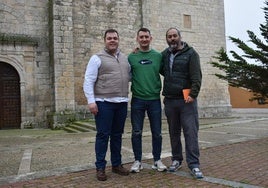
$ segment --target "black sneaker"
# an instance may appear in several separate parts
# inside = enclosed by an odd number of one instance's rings
[[[181,162],[180,162],[176,160],[174,160],[169,168],[170,173],[171,172],[174,172],[181,168],[182,166],[181,167]]]
[[[191,170],[191,174],[194,175],[192,176],[198,179],[202,179],[203,177],[203,175],[199,168],[194,168]]]

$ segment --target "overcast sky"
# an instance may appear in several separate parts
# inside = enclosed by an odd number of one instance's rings
[[[246,43],[249,39],[247,32],[247,30],[253,31],[254,33],[262,39],[260,33],[259,27],[261,23],[263,24],[265,20],[264,17],[264,13],[262,8],[265,6],[264,1],[265,0],[224,0],[225,10],[225,20],[226,38],[227,52],[231,51],[229,50],[233,50],[239,53],[239,49],[232,43],[226,37],[230,36],[241,39]],[[254,47],[254,44],[249,46]]]

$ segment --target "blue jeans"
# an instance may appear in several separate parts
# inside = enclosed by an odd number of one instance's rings
[[[181,161],[183,160],[182,148],[181,137],[181,131],[183,130],[185,140],[186,156],[186,160],[189,168],[191,169],[199,166],[199,158],[200,152],[199,154],[198,136],[199,124],[198,117],[197,104],[197,100],[191,103],[185,103],[183,99],[172,99],[164,98],[165,109],[165,113],[167,117],[167,122],[168,122],[170,138],[172,154],[172,160],[176,160]]]
[[[101,102],[97,101],[96,103],[98,107],[98,112],[95,118],[97,132],[95,146],[96,160],[95,164],[97,169],[105,169],[107,161],[105,159],[107,151],[109,139],[110,139],[110,143],[111,161],[112,166],[116,166],[121,165],[121,156],[122,136],[124,129],[125,122],[127,115],[127,102],[117,103],[105,102]]]
[[[145,115],[146,110],[149,119],[152,136],[152,152],[154,160],[156,161],[160,159],[161,152],[162,146],[162,141],[161,128],[162,124],[161,111],[161,104],[160,99],[154,100],[144,100],[136,98],[133,97],[131,101],[131,114],[132,134],[131,141],[135,159],[141,161],[142,155],[142,134]]]

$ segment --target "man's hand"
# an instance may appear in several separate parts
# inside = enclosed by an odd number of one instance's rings
[[[96,103],[92,103],[88,104],[89,109],[92,114],[96,115],[98,112],[98,108]]]
[[[137,48],[133,49],[132,53],[136,54],[137,52],[138,54],[139,49],[140,51],[139,47],[135,47]]]
[[[189,96],[188,96],[185,101],[185,103],[190,103],[194,101],[194,98],[193,98]]]

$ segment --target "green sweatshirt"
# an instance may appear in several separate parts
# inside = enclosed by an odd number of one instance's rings
[[[152,100],[159,99],[160,97],[161,85],[161,81],[159,73],[160,68],[162,59],[162,54],[153,49],[149,50],[151,51],[144,52],[140,51],[136,53],[132,53],[128,56],[128,60],[130,64],[131,68],[132,78],[131,89],[132,93],[132,97],[134,97],[145,100]]]

